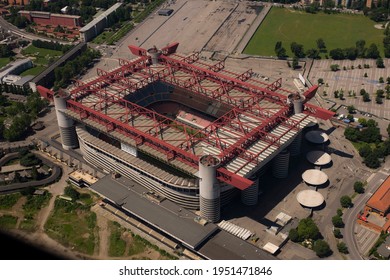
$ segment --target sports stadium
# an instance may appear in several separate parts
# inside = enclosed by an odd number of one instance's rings
[[[202,217],[212,222],[219,222],[221,206],[226,205],[239,193],[244,204],[253,205],[257,203],[260,177],[265,168],[272,167],[274,176],[281,179],[288,175],[289,157],[299,155],[303,129],[311,124],[314,118],[329,119],[333,113],[307,102],[316,94],[317,86],[313,86],[301,94],[282,88],[281,79],[269,84],[254,78],[250,69],[240,74],[226,68],[223,61],[207,61],[200,59],[198,52],[187,55],[176,53],[179,43],[173,43],[161,49],[154,47],[147,50],[136,46],[129,46],[131,53],[137,57],[133,60],[119,59],[119,66],[109,71],[98,69],[96,77],[83,81],[76,81],[71,89],[55,92],[40,86],[36,88],[42,96],[54,101],[63,148],[68,149],[80,148],[85,160],[109,173],[117,173],[141,184],[155,194],[166,198],[187,209],[199,210]]]

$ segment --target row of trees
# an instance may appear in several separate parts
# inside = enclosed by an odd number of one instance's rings
[[[336,60],[340,60],[347,59],[354,60],[357,58],[367,58],[376,59],[380,58],[380,53],[377,45],[373,43],[367,48],[365,40],[358,40],[354,47],[344,48],[338,48],[330,50],[329,54],[332,59]],[[305,51],[303,45],[293,41],[290,45],[291,52],[294,54],[294,57],[301,58],[307,57],[315,59],[319,59],[321,53],[326,53],[327,51],[326,45],[323,39],[321,38],[316,40],[316,44],[317,48],[311,48]],[[282,41],[276,42],[274,50],[277,57],[280,58],[287,58],[287,51],[283,46]],[[381,64],[383,67],[383,59]]]
[[[376,59],[380,57],[380,53],[377,45],[373,43],[367,48],[366,49],[366,44],[365,40],[360,40],[356,42],[355,47],[351,47],[343,49],[339,48],[334,49],[330,50],[329,54],[332,59],[336,60],[340,60],[347,59],[354,60],[357,58],[367,58]]]
[[[68,45],[62,44],[55,42],[51,41],[33,40],[32,43],[32,45],[38,48],[50,49],[53,50],[62,51],[62,53],[65,53],[72,48],[72,45]]]
[[[94,59],[99,58],[102,54],[98,51],[89,48],[79,56],[72,60],[67,62],[64,66],[56,68],[55,71],[55,89],[66,86],[68,85],[73,77],[83,72],[88,67],[92,66]]]

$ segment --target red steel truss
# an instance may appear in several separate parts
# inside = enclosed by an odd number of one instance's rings
[[[243,73],[238,74],[224,70],[224,63],[220,62],[210,65],[199,61],[199,53],[195,53],[188,56],[182,56],[175,53],[179,43],[173,43],[162,49],[159,58],[159,64],[150,67],[151,62],[147,50],[134,46],[129,46],[131,52],[140,57],[134,60],[119,59],[119,67],[111,71],[97,69],[98,78],[86,83],[76,81],[67,104],[68,109],[77,113],[81,120],[87,118],[106,127],[107,132],[116,131],[134,140],[137,145],[146,145],[161,153],[165,154],[167,161],[178,160],[197,169],[199,158],[192,149],[199,142],[205,142],[220,149],[221,166],[217,173],[218,179],[243,190],[250,186],[253,182],[236,174],[239,170],[234,172],[228,171],[225,167],[230,161],[237,157],[245,159],[248,164],[252,162],[258,163],[258,157],[266,149],[271,146],[280,146],[280,139],[291,130],[300,131],[300,123],[291,119],[292,110],[288,103],[285,95],[276,92],[281,86],[281,78],[266,87],[261,87],[248,82],[252,75],[251,69]],[[124,99],[126,95],[144,87],[150,83],[159,80],[183,89],[229,105],[232,109],[203,129],[197,129],[166,117],[153,111]],[[320,118],[329,119],[334,113],[305,102],[303,111],[308,115],[313,115]],[[173,145],[168,141],[158,138],[165,129],[173,129],[182,131],[183,139],[173,140],[180,145]],[[247,150],[260,139],[269,144],[260,153],[254,153]],[[138,127],[132,122],[138,115],[154,121],[149,126]],[[260,102],[264,99],[276,104],[278,108],[271,112],[261,107]],[[39,92],[44,98],[52,99],[55,93],[43,87],[37,86]],[[282,135],[272,135],[271,131],[280,124],[288,130]],[[317,86],[313,86],[303,94],[307,101],[312,98],[317,90]],[[114,105],[124,109],[119,113],[107,113],[107,108]],[[228,130],[229,136],[220,137],[222,130]],[[92,102],[83,99],[88,96],[95,96]],[[216,86],[212,87],[203,86],[206,81]],[[250,114],[251,121],[244,121],[246,114]],[[110,92],[105,88],[110,87]]]

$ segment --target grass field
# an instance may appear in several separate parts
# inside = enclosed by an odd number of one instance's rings
[[[35,66],[35,67],[28,69],[20,74],[20,76],[24,76],[31,75],[35,76],[39,74],[45,69],[47,68],[44,66]]]
[[[14,229],[16,226],[18,218],[10,215],[3,215],[5,216],[0,216],[0,229]]]
[[[14,193],[16,194],[2,195],[0,197],[0,209],[5,210],[11,209],[14,206],[21,196],[21,194],[19,193]]]
[[[119,223],[110,221],[109,224],[110,232],[111,232],[110,236],[109,249],[109,256],[114,257],[121,257],[124,255],[126,248],[126,241],[122,238],[122,234],[126,230],[120,226]]]
[[[38,48],[32,45],[30,45],[30,46],[22,50],[22,54],[25,55],[30,55],[38,57],[38,56],[43,57],[48,56],[52,57],[57,56],[62,56],[62,51],[50,50],[51,49]]]
[[[8,57],[4,58],[0,58],[0,69],[7,65],[9,62],[10,61]]]
[[[74,250],[91,255],[94,253],[95,245],[97,244],[96,231],[96,214],[90,211],[88,207],[80,204],[62,200],[57,198],[55,202],[55,207],[45,226],[46,231],[49,236],[66,246],[74,247]]]
[[[355,42],[361,39],[365,39],[367,48],[372,43],[376,43],[383,56],[383,45],[382,41],[384,37],[383,30],[379,30],[374,27],[375,23],[368,18],[362,15],[334,14],[326,14],[322,13],[314,14],[310,14],[303,11],[298,11],[289,9],[273,7],[244,50],[244,54],[271,56],[275,56],[274,48],[277,41],[282,41],[282,45],[286,49],[288,56],[292,56],[290,45],[294,41],[303,45],[305,50],[312,48],[317,48],[316,41],[318,38],[322,38],[326,45],[328,52],[333,49],[338,48],[345,48],[355,46]]]

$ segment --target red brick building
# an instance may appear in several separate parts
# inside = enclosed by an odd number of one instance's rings
[[[38,25],[46,26],[49,25],[56,26],[61,25],[59,26],[74,27],[80,27],[81,25],[81,20],[80,16],[69,15],[55,14],[49,12],[31,11],[19,11],[20,15],[25,17],[30,21],[35,23]]]
[[[21,6],[28,5],[30,2],[30,0],[8,0],[8,4],[12,6]]]
[[[367,202],[365,207],[363,213],[358,215],[358,223],[364,225],[377,231],[390,231],[390,175],[371,197]],[[374,218],[369,217],[374,215]]]
[[[390,211],[390,175],[382,184],[378,189],[371,197],[366,204],[365,209],[369,212],[373,212],[378,214],[383,217],[385,217]]]

